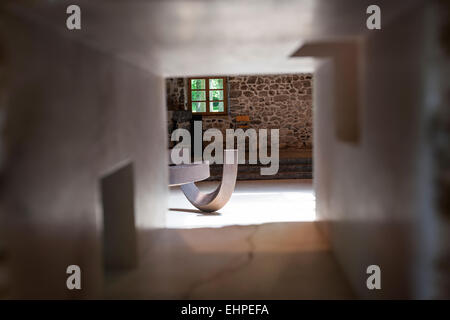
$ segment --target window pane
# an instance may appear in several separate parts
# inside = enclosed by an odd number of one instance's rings
[[[192,105],[192,112],[206,112],[206,102],[193,102]]]
[[[202,101],[206,100],[206,91],[191,91],[192,93],[192,101]]]
[[[209,85],[210,89],[223,89],[223,79],[209,79]]]
[[[194,89],[205,89],[205,79],[191,79],[191,88]]]
[[[209,99],[212,100],[224,100],[223,95],[223,90],[211,90],[210,93],[210,95]]]
[[[224,102],[222,101],[217,101],[213,102],[210,102],[210,112],[224,112]]]

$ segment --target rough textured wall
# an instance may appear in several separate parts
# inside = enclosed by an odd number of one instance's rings
[[[169,111],[178,110],[187,110],[187,107],[185,99],[185,92],[186,88],[185,83],[185,78],[167,78],[166,81],[166,87],[167,107]]]
[[[312,74],[293,74],[291,75],[252,75],[232,76],[228,77],[228,116],[203,116],[203,129],[216,128],[224,132],[229,128],[236,128],[236,116],[245,115],[250,116],[249,128],[260,129],[264,128],[271,129],[280,129],[280,148],[312,149]],[[172,129],[182,127],[186,128],[189,124],[189,120],[185,120],[178,124],[170,120],[174,115],[180,118],[183,113],[189,112],[185,95],[187,86],[185,79],[179,78],[166,79],[167,104],[169,112],[169,134]],[[184,100],[184,107],[179,103]],[[186,115],[183,119],[189,119]]]
[[[97,51],[44,27],[6,17],[7,36],[6,40],[8,65],[13,72],[8,80],[8,112],[3,133],[9,146],[7,163],[2,178],[2,209],[6,211],[7,235],[7,249],[10,254],[12,298],[75,298],[102,297],[103,290],[102,243],[103,216],[100,191],[100,179],[126,163],[132,162],[134,169],[135,224],[139,234],[152,228],[164,226],[167,189],[167,167],[165,130],[164,89],[163,79],[104,52]],[[80,265],[82,272],[82,291],[69,291],[66,287],[66,267],[72,264]],[[145,247],[146,243],[138,242],[138,247]]]
[[[188,87],[187,84],[187,80],[184,78],[168,78],[165,80],[166,94],[167,118],[168,144],[169,148],[171,148],[177,143],[171,141],[171,133],[176,129],[181,128],[185,129],[190,130],[191,124],[192,112],[187,109],[187,98],[185,93]]]

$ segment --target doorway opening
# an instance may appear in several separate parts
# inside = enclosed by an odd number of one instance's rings
[[[169,78],[165,79],[168,120],[168,134],[169,148],[175,147],[178,142],[170,139],[175,129],[187,129],[194,138],[194,121],[201,121],[202,133],[210,129],[219,129],[225,138],[227,129],[241,130],[279,129],[278,150],[268,143],[268,153],[278,151],[279,159],[279,166],[277,174],[266,176],[261,174],[261,168],[267,166],[260,163],[250,165],[248,156],[250,139],[246,138],[246,164],[239,164],[236,188],[230,200],[222,209],[212,213],[204,213],[192,206],[178,187],[170,187],[169,208],[166,217],[166,227],[171,228],[187,228],[220,227],[231,225],[250,225],[279,222],[315,221],[315,198],[313,188],[312,177],[312,87],[313,75],[309,73],[262,75],[202,76],[178,78]],[[196,183],[201,191],[208,192],[213,191],[222,177],[222,164],[210,164],[210,178]],[[215,113],[214,96],[218,94],[226,107]],[[203,140],[203,149],[210,143]]]

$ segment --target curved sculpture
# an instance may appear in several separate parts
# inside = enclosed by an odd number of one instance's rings
[[[200,163],[189,165],[178,166],[170,167],[171,185],[180,185],[183,192],[189,201],[197,208],[203,211],[208,212],[216,211],[223,207],[229,200],[234,190],[237,176],[238,162],[238,150],[224,150],[224,163],[223,167],[222,180],[216,190],[210,193],[204,193],[199,190],[195,184],[195,181],[200,181],[204,174],[205,166],[207,166],[208,174],[209,177],[209,163]],[[175,179],[175,176],[180,177],[180,174],[176,175],[174,170],[184,170],[187,179],[194,180],[192,181],[179,179]],[[190,168],[195,169],[197,173],[188,173]]]
[[[210,175],[209,164],[208,162],[203,162],[201,163],[185,164],[173,166],[169,166],[169,186],[176,186],[203,180],[207,179]]]

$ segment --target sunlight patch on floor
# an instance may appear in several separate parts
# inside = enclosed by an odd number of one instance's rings
[[[166,216],[166,228],[190,228],[221,227],[233,225],[249,225],[278,222],[292,222],[315,221],[315,198],[312,185],[312,180],[260,180],[256,181],[238,181],[232,197],[225,207],[214,213],[203,213],[190,204],[179,187],[170,188],[169,209]],[[204,182],[197,184],[201,190],[207,192],[214,189],[218,182]]]

